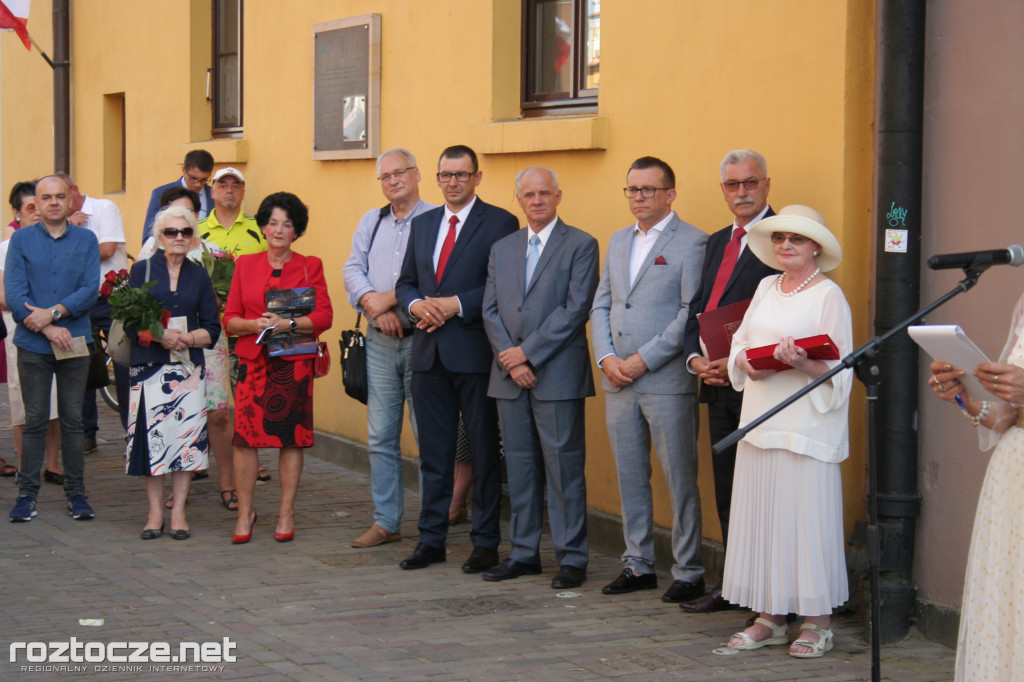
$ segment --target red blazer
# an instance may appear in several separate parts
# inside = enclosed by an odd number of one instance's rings
[[[223,317],[224,327],[232,318],[256,319],[266,312],[265,295],[273,269],[265,252],[238,257]],[[322,262],[319,258],[293,253],[291,259],[284,265],[280,279],[274,288],[289,288],[311,286],[315,288],[316,309],[308,315],[314,326],[314,335],[318,336],[331,327],[333,318],[333,311],[324,276]],[[241,358],[254,359],[262,353],[263,348],[255,343],[256,333],[238,336],[235,352]],[[284,356],[292,360],[306,359],[310,356]]]

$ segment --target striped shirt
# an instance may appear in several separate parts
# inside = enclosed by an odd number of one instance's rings
[[[401,271],[411,228],[411,219],[437,206],[421,199],[410,213],[397,221],[392,209],[381,220],[371,247],[370,242],[374,228],[380,215],[380,209],[369,210],[361,219],[353,238],[353,249],[343,268],[345,286],[350,304],[360,312],[364,312],[358,302],[367,292],[386,292],[394,289]],[[413,326],[406,312],[395,306],[392,310],[398,315],[403,327]]]

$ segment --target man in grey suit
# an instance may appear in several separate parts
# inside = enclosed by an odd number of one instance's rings
[[[511,528],[512,552],[500,565],[482,573],[485,580],[498,581],[541,573],[539,546],[543,522],[543,481],[547,480],[548,513],[559,569],[551,584],[556,590],[580,586],[586,578],[588,560],[585,471],[585,399],[595,393],[585,329],[598,281],[598,243],[592,236],[561,221],[556,214],[562,195],[555,172],[536,166],[519,172],[516,177],[516,197],[527,218],[528,227],[497,241],[491,249],[483,305],[483,324],[495,355],[487,394],[497,399],[503,432],[512,518]]]
[[[670,206],[676,197],[674,173],[667,163],[654,157],[641,157],[632,164],[624,191],[637,223],[613,233],[591,314],[594,354],[605,376],[602,385],[606,393],[606,422],[618,473],[626,549],[623,555],[624,571],[602,590],[606,595],[656,588],[650,453],[652,443],[667,481],[673,515],[672,548],[675,563],[672,568],[673,583],[661,598],[668,602],[688,601],[704,595],[704,569],[700,560],[701,514],[697,475],[695,376],[688,372],[681,352],[690,302],[698,288],[707,234],[678,218]]]

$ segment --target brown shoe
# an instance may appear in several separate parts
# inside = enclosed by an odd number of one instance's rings
[[[369,530],[357,539],[351,542],[351,546],[355,548],[363,548],[374,547],[383,544],[398,541],[401,539],[400,533],[392,533],[375,523]]]

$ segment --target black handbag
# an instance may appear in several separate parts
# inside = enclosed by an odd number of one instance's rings
[[[343,377],[343,383],[346,394],[364,404],[368,402],[368,384],[367,379],[365,337],[360,329],[361,313],[357,313],[357,318],[355,329],[342,331],[340,343],[341,351],[340,361]],[[390,212],[391,206],[389,204],[381,208],[367,248],[367,254],[369,254],[380,224],[384,217]]]
[[[344,386],[346,394],[366,405],[368,398],[365,339],[360,329],[361,313],[357,313],[356,329],[342,331],[340,343],[341,349],[341,366]]]
[[[107,366],[108,357],[99,341],[99,330],[94,327],[93,332],[94,343],[92,351],[90,355],[90,363],[87,377],[86,390],[95,390],[104,388],[110,384],[110,376]]]

